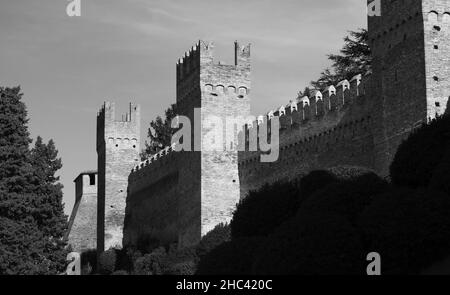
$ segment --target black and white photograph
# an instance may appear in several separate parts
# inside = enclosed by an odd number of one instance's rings
[[[450,275],[450,0],[43,0],[0,0],[0,284],[9,277],[57,276],[55,280],[79,276],[151,276],[153,282],[169,277],[161,290],[203,293],[277,291],[277,276],[411,276]]]

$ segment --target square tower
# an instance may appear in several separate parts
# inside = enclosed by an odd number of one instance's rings
[[[132,168],[139,162],[140,142],[140,109],[139,105],[129,104],[129,110],[120,120],[116,120],[115,115],[115,104],[110,102],[106,102],[100,111],[97,117],[97,143],[98,165],[98,185],[97,240],[97,251],[100,253],[110,248],[121,248],[122,244],[123,228],[125,213],[128,177]]]
[[[375,169],[384,175],[388,175],[389,166],[399,145],[409,134],[413,129],[445,112],[450,94],[450,0],[381,0],[381,16],[368,16],[369,34],[369,40],[373,55],[372,98],[374,104],[375,132]]]
[[[195,212],[200,215],[200,231],[198,235],[192,231],[182,231],[186,235],[179,238],[181,244],[187,245],[196,243],[204,235],[215,227],[218,223],[230,221],[240,196],[237,155],[238,133],[241,127],[250,114],[250,92],[251,88],[250,77],[251,70],[250,45],[241,46],[235,41],[234,48],[234,63],[229,65],[215,61],[214,54],[214,46],[213,42],[199,41],[177,64],[177,104],[178,114],[189,118],[192,126],[192,152],[188,154],[190,165],[195,170],[192,174],[200,178],[199,196],[193,199],[187,195],[180,200],[180,210],[192,206],[191,202],[199,203]]]

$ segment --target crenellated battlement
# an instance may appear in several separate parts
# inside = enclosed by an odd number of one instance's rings
[[[246,143],[248,147],[249,134],[262,123],[270,125],[270,120],[274,117],[279,117],[280,127],[280,139],[287,137],[282,133],[296,132],[299,136],[307,130],[311,129],[311,126],[319,126],[315,129],[320,130],[320,124],[328,125],[334,121],[339,124],[339,119],[349,112],[349,106],[354,105],[352,117],[357,117],[357,113],[368,108],[369,101],[365,96],[370,79],[370,73],[363,76],[360,74],[352,78],[350,81],[346,80],[339,82],[336,86],[330,85],[321,91],[317,90],[312,90],[309,96],[302,97],[288,103],[266,113],[266,114],[257,116],[256,120],[245,125],[244,129],[246,133]],[[268,135],[270,139],[270,129]],[[240,136],[243,136],[242,131]]]

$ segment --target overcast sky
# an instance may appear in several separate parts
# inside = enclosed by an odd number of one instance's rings
[[[200,39],[213,40],[216,44],[216,59],[231,63],[233,54],[233,42],[252,43],[252,112],[256,115],[288,102],[329,64],[325,54],[337,52],[347,31],[366,26],[366,0],[149,0],[82,0],[82,17],[69,18],[66,14],[67,0],[0,0],[0,86],[21,86],[28,109],[32,136],[42,135],[45,140],[54,139],[64,164],[61,174],[67,213],[71,212],[74,199],[74,178],[83,170],[96,169],[96,113],[106,99],[115,101],[121,112],[131,100],[142,105],[142,136],[146,135],[145,129],[149,122],[175,101],[175,65],[178,58]]]

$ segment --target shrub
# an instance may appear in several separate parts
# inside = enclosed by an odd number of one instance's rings
[[[297,212],[300,202],[300,196],[298,188],[295,184],[284,182],[278,182],[272,185],[265,185],[260,190],[250,192],[248,196],[239,203],[230,224],[232,238],[259,236],[265,236],[269,234],[278,226],[288,218]]]
[[[253,237],[249,238],[240,238],[221,244],[206,255],[200,260],[196,274],[201,275],[247,275],[251,274],[251,267],[253,263],[253,254],[258,245],[263,242],[265,238],[261,237]]]
[[[399,186],[407,186],[412,188],[425,187],[429,184],[431,176],[431,171],[435,170],[441,161],[445,153],[449,148],[448,134],[450,133],[450,115],[447,115],[432,121],[431,123],[420,128],[413,133],[400,145],[392,163],[390,167],[390,174],[393,183]]]
[[[311,212],[305,215],[299,215],[291,219],[278,228],[274,233],[269,236],[266,243],[262,243],[256,252],[253,267],[253,273],[261,275],[309,275],[342,274],[362,274],[365,270],[364,266],[365,258],[362,243],[356,229],[344,217],[324,212]]]
[[[313,211],[325,212],[328,214],[337,214],[342,216],[353,223],[359,214],[361,214],[365,207],[371,203],[373,196],[381,193],[387,191],[389,187],[388,183],[372,172],[346,181],[344,179],[331,184],[324,189],[315,193],[303,203],[299,211],[301,215]]]
[[[196,248],[196,255],[200,258],[204,256],[212,250],[221,244],[230,240],[231,238],[231,232],[229,224],[219,224],[211,231],[204,236],[199,243]]]
[[[117,270],[119,271],[115,271],[112,275],[128,275],[128,272],[124,270]]]
[[[134,264],[134,270],[135,274],[140,275],[161,275],[164,273],[167,261],[167,254],[164,248],[158,248],[150,254],[147,254],[137,259]]]
[[[333,167],[325,170],[319,170],[313,171],[308,174],[300,179],[300,191],[303,202],[313,194],[325,188],[330,185],[340,182],[345,181],[351,181],[356,179],[362,176],[371,175],[376,175],[374,171],[364,167],[352,166],[347,166],[346,165]]]
[[[316,170],[318,171],[313,171],[308,174],[300,179],[300,189],[302,198],[306,199],[307,198],[317,191],[322,189],[328,185],[337,181],[337,179],[330,171],[322,170]]]
[[[421,269],[446,256],[450,247],[450,197],[442,192],[436,192],[424,189],[416,190],[405,188],[400,188],[376,197],[373,203],[367,207],[360,219],[360,228],[364,235],[365,240],[371,251],[380,253],[382,260],[382,266],[386,273],[416,273]]]
[[[97,254],[96,249],[91,249],[85,251],[81,253],[81,269],[82,275],[88,275],[96,272],[97,262]]]
[[[194,261],[187,261],[185,262],[177,263],[169,266],[165,272],[166,275],[194,275],[196,270],[196,265]]]
[[[432,174],[430,181],[429,187],[434,190],[438,190],[444,192],[448,195],[450,196],[450,151],[447,151],[445,156],[443,157],[441,162],[435,169]]]
[[[116,250],[114,249],[109,249],[101,254],[99,257],[99,273],[105,275],[109,275],[113,273],[115,271],[117,262],[117,257]]]

